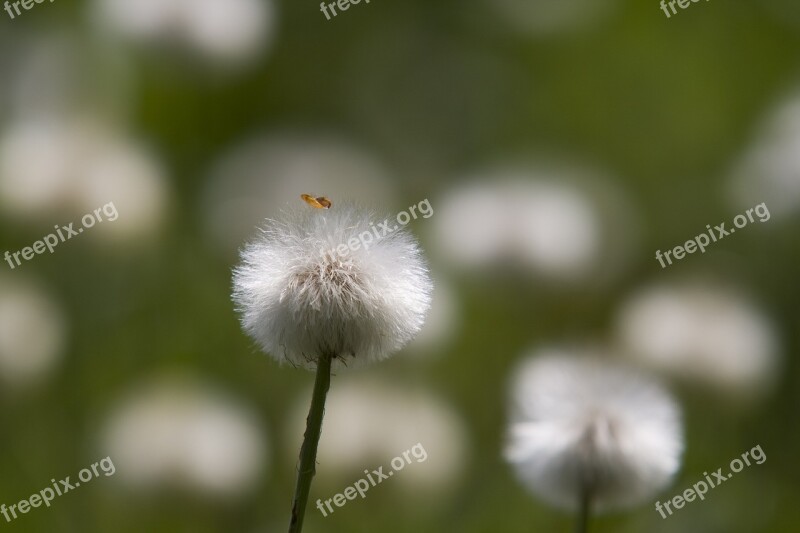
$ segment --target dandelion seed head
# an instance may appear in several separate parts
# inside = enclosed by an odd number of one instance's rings
[[[743,294],[716,285],[685,283],[652,285],[639,291],[624,304],[617,320],[619,336],[626,353],[634,360],[662,373],[713,389],[741,399],[754,399],[771,389],[777,380],[782,364],[782,347],[770,318]]]
[[[590,491],[593,508],[599,510],[629,507],[647,500],[670,481],[679,468],[683,445],[680,409],[664,389],[638,373],[594,357],[579,357],[548,351],[523,363],[513,383],[511,422],[506,457],[523,483],[533,492],[552,505],[569,509],[576,508],[585,486]]]
[[[268,220],[258,237],[243,250],[241,264],[234,272],[234,300],[242,316],[243,327],[263,349],[280,361],[313,369],[318,357],[327,353],[335,357],[334,368],[384,359],[407,344],[421,329],[431,302],[432,284],[428,269],[416,240],[405,230],[394,225],[393,219],[379,219],[367,211],[352,206],[339,205],[329,210],[310,209],[305,206],[280,220]],[[359,236],[372,241],[366,247],[362,245]],[[386,222],[391,231],[383,235]]]
[[[254,488],[267,467],[269,441],[257,418],[236,400],[202,383],[189,379],[163,378],[156,382],[137,389],[121,400],[101,429],[100,438],[103,448],[110,451],[118,470],[119,482],[135,490],[150,491],[167,488],[195,494],[220,497],[240,497]]]

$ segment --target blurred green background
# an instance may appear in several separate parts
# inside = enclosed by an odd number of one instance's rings
[[[20,250],[92,210],[113,201],[120,216],[20,266],[0,271],[0,503],[11,505],[109,455],[118,469],[8,524],[0,517],[0,530],[34,532],[284,532],[293,488],[296,456],[312,374],[276,364],[241,332],[229,295],[237,250],[262,218],[278,216],[280,206],[297,204],[299,193],[325,194],[335,202],[355,198],[391,215],[428,198],[436,213],[408,226],[421,240],[444,295],[432,341],[415,345],[381,365],[334,377],[333,390],[364,386],[398,407],[382,416],[369,395],[329,405],[324,434],[337,435],[335,420],[358,419],[352,439],[321,459],[306,522],[308,532],[484,532],[571,531],[572,518],[529,495],[503,459],[509,377],[519,360],[541,345],[597,343],[619,352],[618,321],[625,302],[651,285],[698,282],[738,293],[774,333],[773,370],[754,395],[741,383],[716,388],[713,375],[688,381],[666,377],[684,409],[687,444],[683,467],[662,502],[758,444],[768,458],[664,521],[649,505],[595,519],[593,532],[794,532],[800,528],[800,485],[797,372],[800,157],[796,78],[800,64],[800,12],[791,2],[699,2],[667,19],[656,1],[377,1],[358,4],[328,22],[315,2],[132,2],[39,3],[13,20],[0,11],[0,252]],[[522,255],[512,239],[501,252],[485,251],[473,232],[495,219],[496,211],[458,208],[463,187],[485,187],[508,199],[508,215],[525,210],[524,196],[503,178],[506,167],[516,168],[512,183],[565,183],[598,212],[592,251],[548,259],[563,243],[576,242],[567,218],[536,218],[532,224],[556,242]],[[430,458],[352,502],[325,519],[312,507],[419,442],[426,446]],[[669,249],[763,201],[773,216],[663,270],[654,251]],[[573,260],[582,262],[575,275],[558,276]],[[475,242],[472,262],[457,253]]]

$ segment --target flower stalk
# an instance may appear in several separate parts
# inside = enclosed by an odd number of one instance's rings
[[[302,446],[300,451],[298,472],[289,528],[289,533],[300,533],[302,530],[306,506],[309,496],[311,484],[316,471],[316,460],[324,413],[326,398],[330,387],[331,365],[333,356],[329,354],[323,354],[317,361],[315,382]]]
[[[576,533],[588,533],[588,528],[589,519],[591,512],[591,491],[588,483],[584,483],[581,491],[577,516],[576,528],[575,529]]]

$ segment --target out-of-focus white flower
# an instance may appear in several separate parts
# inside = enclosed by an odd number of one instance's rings
[[[489,183],[476,183],[476,184],[448,192],[447,196],[438,206],[438,212],[434,221],[439,248],[451,259],[468,267],[481,267],[497,261],[506,254],[515,252],[508,230],[509,222],[509,207],[505,202],[510,199],[504,187]]]
[[[51,223],[54,215],[60,217],[56,222],[67,223],[70,216],[75,220],[112,201],[120,215],[116,220],[98,226],[97,234],[115,237],[139,237],[149,235],[160,225],[166,210],[167,194],[163,170],[148,152],[109,126],[87,119],[71,119],[21,121],[7,130],[0,140],[0,209],[18,217],[46,219]]]
[[[754,143],[745,153],[735,168],[730,180],[730,191],[737,208],[744,209],[765,202],[773,215],[781,216],[796,212],[800,209],[800,91],[796,91],[791,97],[774,111],[762,127]]]
[[[248,141],[224,156],[214,165],[203,196],[202,212],[208,213],[207,226],[214,240],[229,249],[235,249],[269,213],[273,213],[296,201],[299,193],[309,193],[344,199],[367,205],[394,205],[394,189],[383,166],[366,152],[344,141],[315,134],[297,135],[284,133]]]
[[[252,487],[264,470],[267,447],[266,439],[255,417],[225,396],[201,386],[180,381],[168,381],[141,390],[124,400],[113,413],[104,430],[103,437],[103,449],[113,458],[119,479],[129,486],[146,490],[162,487],[182,489],[215,496],[236,495]]]
[[[524,187],[510,192],[519,195],[520,203],[512,207],[520,210],[514,230],[516,243],[524,244],[519,251],[529,262],[544,271],[553,274],[560,272],[568,273],[583,270],[596,259],[601,239],[599,215],[588,199],[577,190],[571,190],[567,187],[558,187],[551,184],[542,184],[537,187],[531,187],[526,191]]]
[[[186,37],[197,46],[199,50],[210,56],[223,60],[233,60],[251,55],[263,48],[273,32],[274,12],[275,6],[271,0],[189,0],[191,9],[185,10],[183,14],[186,18]]]
[[[538,496],[555,506],[571,509],[576,508],[584,491],[588,491],[594,509],[601,511],[632,506],[648,500],[668,484],[679,468],[684,445],[680,410],[669,394],[657,384],[640,374],[597,357],[577,357],[560,350],[547,349],[524,361],[513,376],[509,440],[505,455],[521,481]]]
[[[593,261],[598,251],[600,222],[589,200],[577,190],[557,183],[529,182],[519,180],[515,181],[477,183],[465,189],[450,193],[439,210],[437,221],[440,232],[440,241],[446,253],[458,260],[477,266],[500,261],[513,261],[531,266],[547,274],[558,276],[575,274]]]
[[[10,127],[0,136],[0,209],[16,216],[41,216],[58,209],[63,211],[71,196],[71,187],[75,183],[70,179],[77,170],[79,154],[75,146],[75,139],[63,125],[38,121],[25,121]]]
[[[321,355],[335,356],[334,368],[384,359],[407,344],[420,330],[430,305],[433,287],[426,264],[416,241],[403,227],[373,240],[373,229],[385,220],[358,208],[337,204],[331,209],[314,209],[304,205],[284,215],[285,221],[269,220],[259,237],[246,247],[242,254],[242,263],[234,272],[234,299],[242,316],[243,327],[264,349],[279,361],[313,369]],[[347,247],[365,234],[372,240],[367,249],[362,245]],[[342,256],[336,249],[341,247],[347,251]]]
[[[549,36],[583,29],[604,20],[611,11],[616,7],[618,2],[614,0],[492,0],[489,4],[505,18],[510,26],[520,32],[536,36]]]
[[[152,235],[161,227],[166,215],[169,195],[163,169],[149,152],[131,141],[111,137],[95,145],[93,154],[85,163],[81,179],[75,190],[78,212],[87,213],[110,202],[117,208],[118,216],[115,220],[97,226],[96,233],[111,239],[134,239]]]
[[[4,387],[24,386],[41,379],[51,370],[62,354],[64,349],[66,328],[65,319],[59,307],[43,289],[27,281],[15,278],[13,281],[4,276],[0,281],[0,380]]]
[[[459,325],[459,309],[455,292],[447,284],[437,279],[430,308],[424,325],[417,336],[408,346],[408,352],[422,356],[432,355],[438,350],[453,336]]]
[[[318,458],[319,479],[333,486],[345,480],[361,477],[364,469],[382,466],[387,471],[391,460],[418,443],[422,444],[429,457],[418,465],[414,462],[393,478],[393,482],[404,488],[427,495],[450,487],[464,470],[468,452],[468,441],[462,420],[448,404],[424,391],[403,388],[386,380],[343,377],[330,392],[326,408],[325,428],[320,443]],[[288,449],[295,453],[303,432],[303,423],[308,404],[305,400],[297,402],[289,431]]]
[[[101,25],[110,27],[130,39],[148,44],[173,43],[188,47],[213,60],[221,62],[246,60],[261,52],[271,42],[275,15],[273,2],[269,0],[96,0],[93,4],[94,15]]]
[[[572,282],[587,278],[598,279],[611,270],[610,257],[624,257],[627,238],[626,228],[613,218],[626,210],[619,208],[607,217],[606,199],[589,187],[577,172],[544,168],[535,170],[497,171],[490,173],[492,179],[476,180],[468,185],[448,192],[439,204],[435,224],[438,247],[450,260],[467,268],[482,268],[506,264],[523,268],[549,280]]]
[[[659,285],[648,288],[635,295],[623,306],[618,319],[619,336],[628,354],[636,360],[671,375],[695,380],[721,388],[730,392],[757,392],[773,382],[778,366],[779,343],[768,319],[741,295],[714,287],[689,284],[675,285]]]

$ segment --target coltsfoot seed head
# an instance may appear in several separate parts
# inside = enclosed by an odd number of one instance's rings
[[[428,268],[417,241],[403,228],[396,227],[382,235],[375,229],[383,220],[360,208],[340,204],[332,209],[302,209],[288,213],[280,220],[267,220],[258,237],[244,248],[241,263],[233,272],[233,297],[245,331],[254,338],[263,349],[281,362],[313,369],[322,354],[334,356],[333,368],[354,366],[386,358],[409,342],[421,329],[431,302],[433,287]]]
[[[670,395],[656,383],[635,371],[601,359],[550,353],[524,361],[516,375],[512,390],[512,411],[506,459],[511,463],[521,481],[542,499],[558,507],[575,509],[584,490],[590,494],[593,508],[599,511],[632,506],[645,501],[667,485],[679,468],[684,445],[680,410]]]

